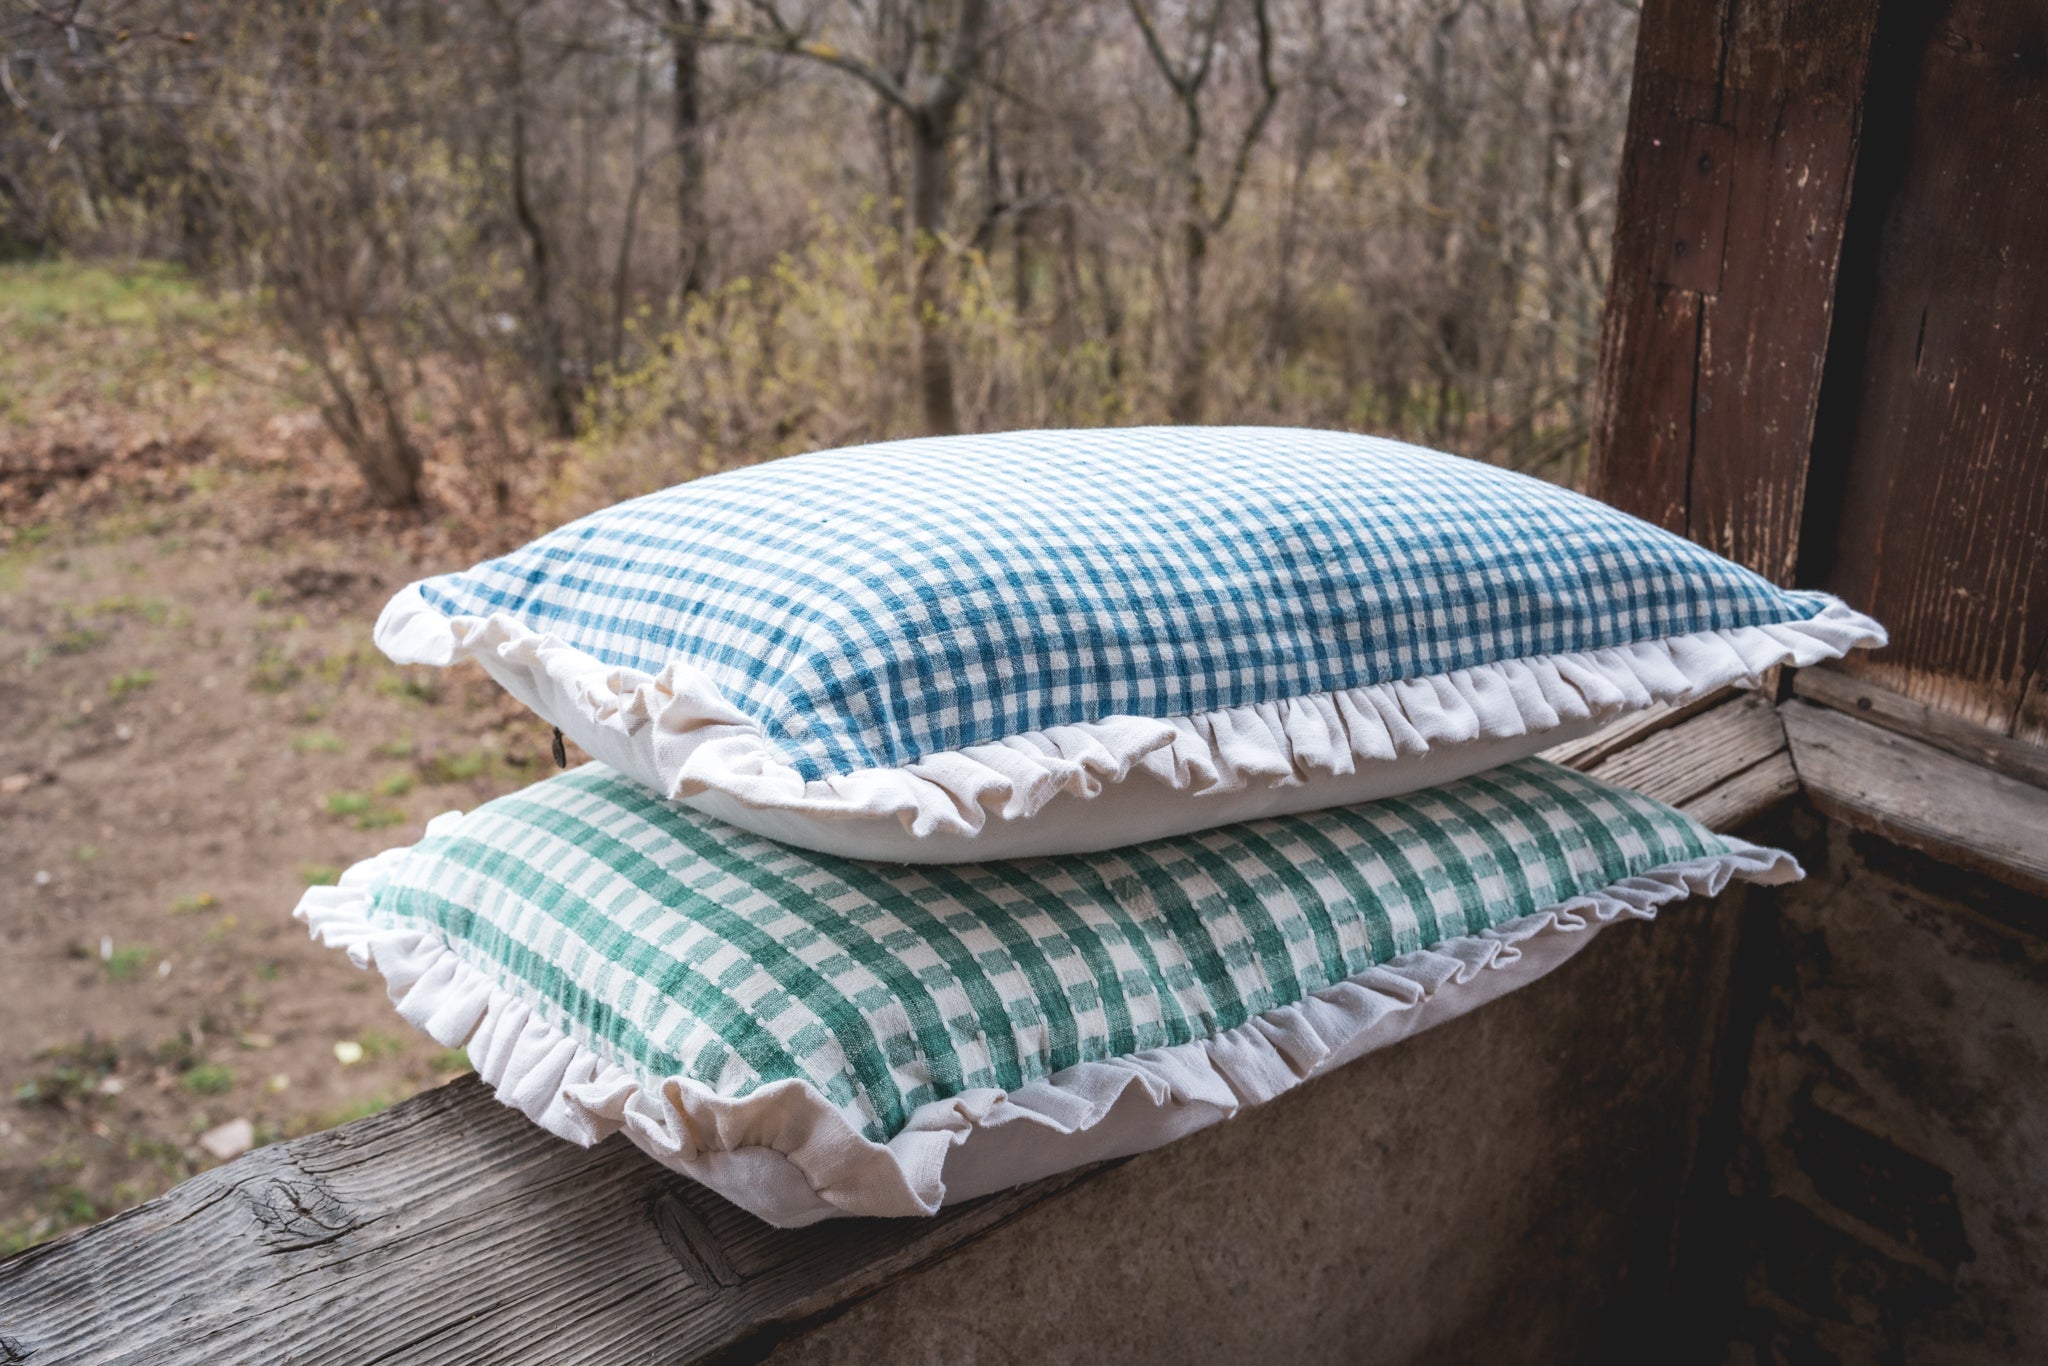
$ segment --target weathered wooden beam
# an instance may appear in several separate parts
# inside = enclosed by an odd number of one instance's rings
[[[595,1363],[640,1360],[752,1359],[798,1326],[830,1317],[893,1281],[960,1250],[1024,1212],[1087,1184],[1103,1167],[1071,1173],[943,1211],[931,1220],[846,1220],[794,1231],[774,1229],[649,1160],[619,1137],[586,1152],[543,1133],[469,1077],[348,1126],[263,1148],[115,1218],[0,1263],[0,1362],[161,1364],[340,1360],[391,1363],[452,1359]],[[1781,797],[1770,766],[1785,763],[1782,737],[1761,698],[1746,694],[1642,739],[1660,755],[1640,761],[1595,745],[1599,768],[1727,827],[1744,823]]]
[[[1833,668],[1812,668],[1799,671],[1794,678],[1794,694],[2040,787],[2048,788],[2048,747],[2012,739],[1861,678],[1852,677]]]
[[[1686,811],[1711,829],[1736,832],[1793,797],[1800,791],[1799,779],[1789,754],[1781,750],[1754,766],[1716,785],[1683,804]]]
[[[1587,769],[1596,778],[1640,791],[1655,790],[1660,799],[1683,806],[1737,776],[1784,752],[1787,742],[1773,704],[1759,693],[1745,693],[1688,723],[1650,735],[1629,748],[1604,759]]]
[[[1979,871],[2035,894],[2048,895],[2048,790],[2011,778],[1928,745],[1829,709],[1794,700],[1780,709],[1801,783],[1810,799],[1828,815],[1946,861]]]
[[[1589,484],[1595,496],[1686,535],[1781,582],[1790,582],[1797,557],[1809,459],[1859,131],[1877,0],[1723,0],[1711,8],[1678,0],[1647,0],[1640,25],[1602,349]]]
[[[849,1220],[800,1231],[776,1230],[654,1162],[619,1138],[587,1151],[548,1136],[469,1076],[346,1127],[260,1149],[105,1223],[0,1264],[0,1335],[20,1363],[418,1362],[439,1360],[585,1362],[688,1361],[741,1347],[755,1331],[858,1298],[1088,1177],[1078,1172],[945,1211],[933,1220]]]
[[[1679,706],[1663,703],[1626,715],[1590,734],[1543,751],[1543,757],[1555,763],[1588,771],[1602,759],[1636,744],[1654,733],[1668,729],[1703,712],[1723,705],[1736,695],[1736,689],[1728,688]]]
[[[1680,708],[1661,707],[1627,717],[1594,734],[1547,751],[1544,757],[1588,772],[1597,777],[1653,795],[1684,810],[1713,829],[1733,831],[1751,823],[1796,794],[1799,783],[1788,754],[1785,735],[1765,690],[1726,694]]]

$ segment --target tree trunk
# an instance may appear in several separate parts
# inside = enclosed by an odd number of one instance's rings
[[[666,0],[671,40],[673,91],[673,120],[678,172],[677,203],[679,234],[678,292],[685,299],[702,291],[708,274],[708,220],[705,207],[706,156],[702,123],[699,31],[711,21],[711,0]]]
[[[1170,418],[1177,424],[1193,424],[1202,421],[1207,350],[1203,313],[1203,297],[1209,234],[1197,211],[1184,223],[1181,298],[1181,334],[1169,407]]]
[[[1061,203],[1054,208],[1055,222],[1058,229],[1058,268],[1054,276],[1056,296],[1052,323],[1055,347],[1062,353],[1070,353],[1079,346],[1083,335],[1080,314],[1083,291],[1074,210],[1071,204]]]
[[[1111,381],[1121,384],[1125,374],[1124,339],[1126,311],[1113,274],[1109,254],[1100,234],[1091,232],[1089,236],[1090,258],[1097,302],[1105,341],[1108,351],[1107,372]],[[1071,216],[1068,221],[1070,226],[1075,222]]]
[[[642,57],[637,59],[633,132],[631,147],[632,172],[623,213],[619,244],[614,263],[608,359],[615,374],[622,363],[633,250],[637,234],[638,212],[647,174],[646,139],[647,109],[649,98],[648,62]]]
[[[1039,232],[1039,207],[1028,203],[1026,198],[1027,184],[1020,170],[1013,181],[1012,246],[1012,290],[1014,307],[1020,319],[1028,317],[1036,302],[1036,242]]]
[[[575,427],[574,406],[565,369],[559,322],[556,316],[554,263],[545,231],[534,208],[529,179],[529,160],[524,81],[525,52],[518,17],[499,15],[505,26],[510,59],[510,174],[514,216],[526,244],[527,270],[543,408],[550,426],[558,436],[573,436]]]
[[[944,225],[952,109],[924,109],[911,119],[912,147],[911,225],[913,234],[914,264],[913,305],[916,317],[916,360],[923,424],[928,435],[953,435],[959,431],[951,350],[951,333],[945,275],[947,265],[941,239]]]

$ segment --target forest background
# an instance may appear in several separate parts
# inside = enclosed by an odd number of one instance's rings
[[[1629,0],[100,0],[0,0],[0,708],[0,1254],[113,1212],[247,1146],[369,1112],[467,1064],[397,1030],[369,984],[287,919],[300,888],[544,770],[547,737],[477,675],[434,679],[387,665],[367,645],[367,621],[397,584],[516,543],[546,523],[683,479],[792,452],[926,433],[1172,422],[1280,424],[1374,430],[1575,484],[1583,471],[1636,14]]]

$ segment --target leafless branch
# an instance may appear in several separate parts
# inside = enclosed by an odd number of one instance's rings
[[[1273,72],[1273,37],[1268,7],[1269,0],[1251,0],[1257,37],[1257,68],[1262,100],[1241,134],[1232,162],[1226,190],[1210,221],[1211,232],[1221,232],[1234,213],[1240,191],[1250,166],[1253,152],[1261,138],[1280,96],[1280,89]]]

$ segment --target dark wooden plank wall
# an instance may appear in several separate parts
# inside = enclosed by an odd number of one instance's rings
[[[1594,493],[1785,582],[1792,575],[1859,126],[1876,0],[1726,0],[1713,5],[1653,1],[1645,6],[1638,44],[1592,453]]]
[[[2048,204],[2048,5],[2036,0],[1826,0],[1811,5],[1738,0],[1705,6],[1651,0],[1640,37],[1592,462],[1593,492],[1787,583],[1830,588],[1889,625],[1893,647],[1845,666],[1914,700],[2010,736],[2048,743]]]
[[[1746,927],[1732,986],[1735,1037],[1751,1041],[1715,1114],[1735,1159],[1705,1176],[1681,1223],[1679,1283],[1699,1292],[1683,1329],[1703,1358],[1785,1361],[2043,1360],[2048,1340],[2036,1193],[2048,1187],[2041,1081],[2048,1062],[2048,877],[2039,850],[2048,810],[2048,367],[2048,0],[1820,0],[1799,10],[1755,0],[1646,0],[1621,193],[1591,491],[1788,583],[1830,589],[1887,623],[1893,646],[1795,679],[1802,697],[1779,708],[1808,798],[1782,830],[1812,874]]]
[[[1888,623],[1894,640],[1887,652],[1849,663],[1849,670],[1946,712],[2016,737],[2048,743],[2048,373],[2048,4],[2037,0],[1972,0],[1943,4],[1886,2],[1873,72],[1867,147],[1885,147],[1858,175],[1814,460],[1813,506],[1836,516],[1811,520],[1799,567],[1801,580],[1838,592]]]

